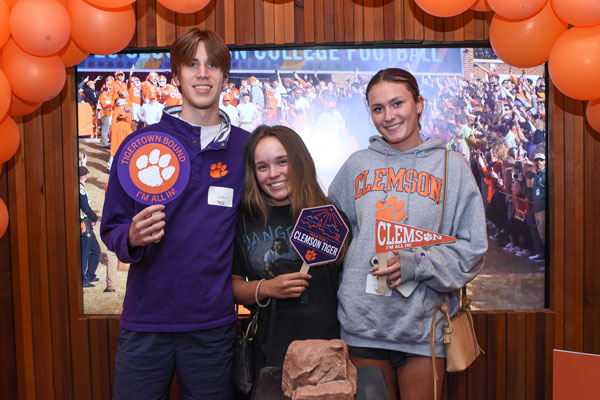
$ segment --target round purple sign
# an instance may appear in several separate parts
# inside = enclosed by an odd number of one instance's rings
[[[171,135],[161,132],[150,131],[137,135],[123,148],[117,161],[117,171],[120,183],[128,195],[138,202],[148,205],[165,204],[177,198],[183,191],[187,185],[190,173],[190,161],[185,147]]]

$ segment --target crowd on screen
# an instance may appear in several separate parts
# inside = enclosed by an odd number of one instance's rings
[[[492,239],[497,240],[504,250],[535,261],[544,261],[545,203],[545,117],[545,77],[534,78],[525,75],[497,74],[493,64],[488,67],[475,63],[484,73],[484,79],[467,79],[462,77],[425,75],[417,77],[426,106],[421,119],[423,137],[437,136],[448,143],[448,147],[461,153],[469,160],[487,206],[487,215]],[[300,134],[312,152],[323,148],[332,159],[336,148],[341,148],[340,157],[344,159],[350,153],[368,145],[359,131],[369,121],[364,95],[369,76],[357,73],[338,77],[330,75],[286,73],[284,77],[277,70],[270,78],[232,77],[221,95],[220,108],[227,113],[233,124],[249,131],[262,124],[288,126]],[[80,101],[89,103],[94,111],[94,136],[100,137],[102,145],[114,153],[125,136],[139,127],[159,121],[163,107],[182,104],[178,87],[156,72],[148,72],[143,82],[131,68],[127,77],[123,71],[116,71],[114,76],[92,80],[87,77],[79,83]],[[329,173],[333,176],[340,166],[334,163]]]

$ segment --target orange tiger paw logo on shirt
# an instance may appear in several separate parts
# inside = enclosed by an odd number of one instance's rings
[[[222,177],[226,175],[229,171],[227,169],[227,165],[220,162],[211,165],[210,170],[210,176],[217,179]]]

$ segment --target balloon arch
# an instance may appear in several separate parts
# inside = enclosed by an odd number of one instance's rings
[[[66,76],[65,67],[71,67],[82,61],[90,54],[107,55],[121,51],[131,40],[135,32],[136,18],[132,3],[136,0],[0,0],[0,43],[2,67],[0,71],[0,167],[14,155],[19,145],[19,131],[13,117],[26,115],[37,109],[42,103],[55,97],[64,87]],[[586,109],[586,117],[592,128],[600,132],[600,26],[600,0],[415,0],[416,4],[429,14],[439,17],[452,17],[469,10],[494,13],[489,32],[491,46],[500,59],[519,68],[534,67],[547,61],[550,78],[559,91],[570,97],[580,100],[589,100]],[[211,0],[156,0],[165,7],[177,13],[194,13],[204,8]],[[5,203],[0,198],[0,237],[5,233],[8,222],[8,214]]]

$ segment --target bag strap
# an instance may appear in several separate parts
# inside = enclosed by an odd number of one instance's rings
[[[446,196],[447,190],[448,165],[449,150],[445,150],[444,172],[444,179],[443,183],[444,187],[442,203],[442,213],[441,224],[439,232],[442,233],[443,231],[445,215]]]

